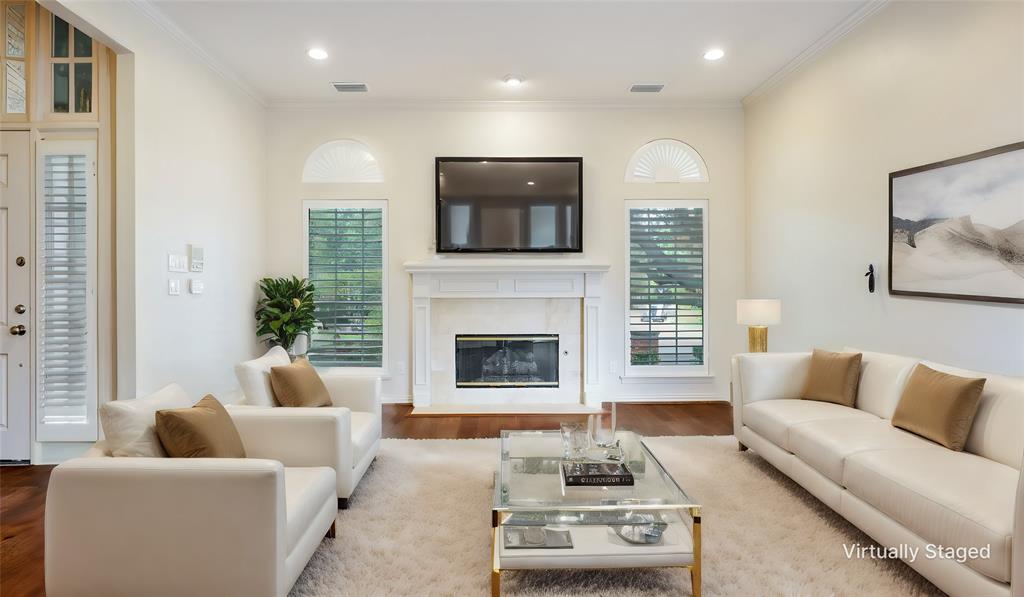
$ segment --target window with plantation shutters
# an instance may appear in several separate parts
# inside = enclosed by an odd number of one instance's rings
[[[37,246],[36,260],[37,300],[37,440],[87,441],[96,439],[96,235],[95,143],[91,141],[40,141],[38,145]]]
[[[627,374],[706,374],[708,370],[706,359],[706,310],[705,296],[707,265],[707,202],[702,200],[664,200],[660,201],[626,201],[628,259],[627,294]]]
[[[382,369],[386,361],[386,207],[385,201],[337,202],[310,201],[305,203],[308,277],[314,287],[315,315],[319,323],[318,329],[314,331],[308,357],[316,366],[376,369]]]

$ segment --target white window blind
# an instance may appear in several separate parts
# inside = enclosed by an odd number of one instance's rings
[[[40,141],[39,146],[39,179],[36,277],[38,288],[37,329],[37,439],[42,440],[88,441],[96,439],[96,302],[95,291],[96,269],[96,214],[95,143],[90,141]]]
[[[705,354],[706,342],[705,314],[706,246],[706,201],[627,201],[627,233],[629,268],[627,283],[628,305],[627,332],[627,371],[663,371],[674,369],[680,372],[698,373],[707,371]]]
[[[310,361],[318,366],[381,369],[385,364],[386,312],[386,204],[382,201],[365,202],[306,202],[307,255],[308,277],[314,286],[315,314],[322,327],[314,332],[309,354]]]

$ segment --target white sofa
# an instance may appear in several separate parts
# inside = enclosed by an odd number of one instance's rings
[[[237,428],[252,437],[259,436],[260,440],[253,452],[247,452],[250,457],[263,458],[265,451],[288,467],[329,466],[336,471],[338,508],[347,508],[349,499],[379,450],[382,427],[381,380],[377,377],[343,375],[329,372],[322,375],[334,407],[288,408],[276,406],[271,387],[269,373],[271,367],[290,364],[290,359],[283,349],[276,347],[260,358],[240,363],[234,369],[244,395],[240,402],[227,407]]]
[[[51,473],[45,507],[45,585],[50,597],[163,596],[220,597],[233,594],[254,597],[281,597],[286,595],[325,535],[333,538],[336,510],[335,473],[330,467],[290,468],[273,459],[273,444],[265,444],[267,436],[239,426],[246,452],[263,458],[230,459],[109,457],[100,442],[83,457],[62,463]]]
[[[964,452],[957,452],[892,426],[890,420],[917,359],[847,348],[846,352],[863,352],[862,374],[855,408],[799,399],[809,368],[811,353],[740,354],[732,359],[732,397],[735,433],[741,449],[750,448],[885,547],[906,545],[920,550],[916,559],[904,558],[909,565],[950,595],[1024,597],[1024,478],[1020,473],[1024,451],[1024,380],[958,369],[925,361],[931,368],[963,376],[988,378]],[[936,546],[990,548],[989,558],[974,557],[962,562],[932,557]]]

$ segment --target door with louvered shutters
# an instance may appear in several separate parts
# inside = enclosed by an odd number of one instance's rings
[[[97,301],[96,290],[97,268],[97,236],[96,145],[94,141],[44,141],[37,143],[36,248],[36,440],[41,441],[94,441],[97,436]]]

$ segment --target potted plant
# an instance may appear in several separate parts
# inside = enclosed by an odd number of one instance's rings
[[[271,346],[277,345],[287,349],[291,355],[305,355],[309,345],[309,335],[317,323],[314,315],[315,307],[313,295],[314,287],[307,279],[293,277],[263,278],[259,284],[262,295],[257,304],[255,315],[257,322],[257,336]]]

